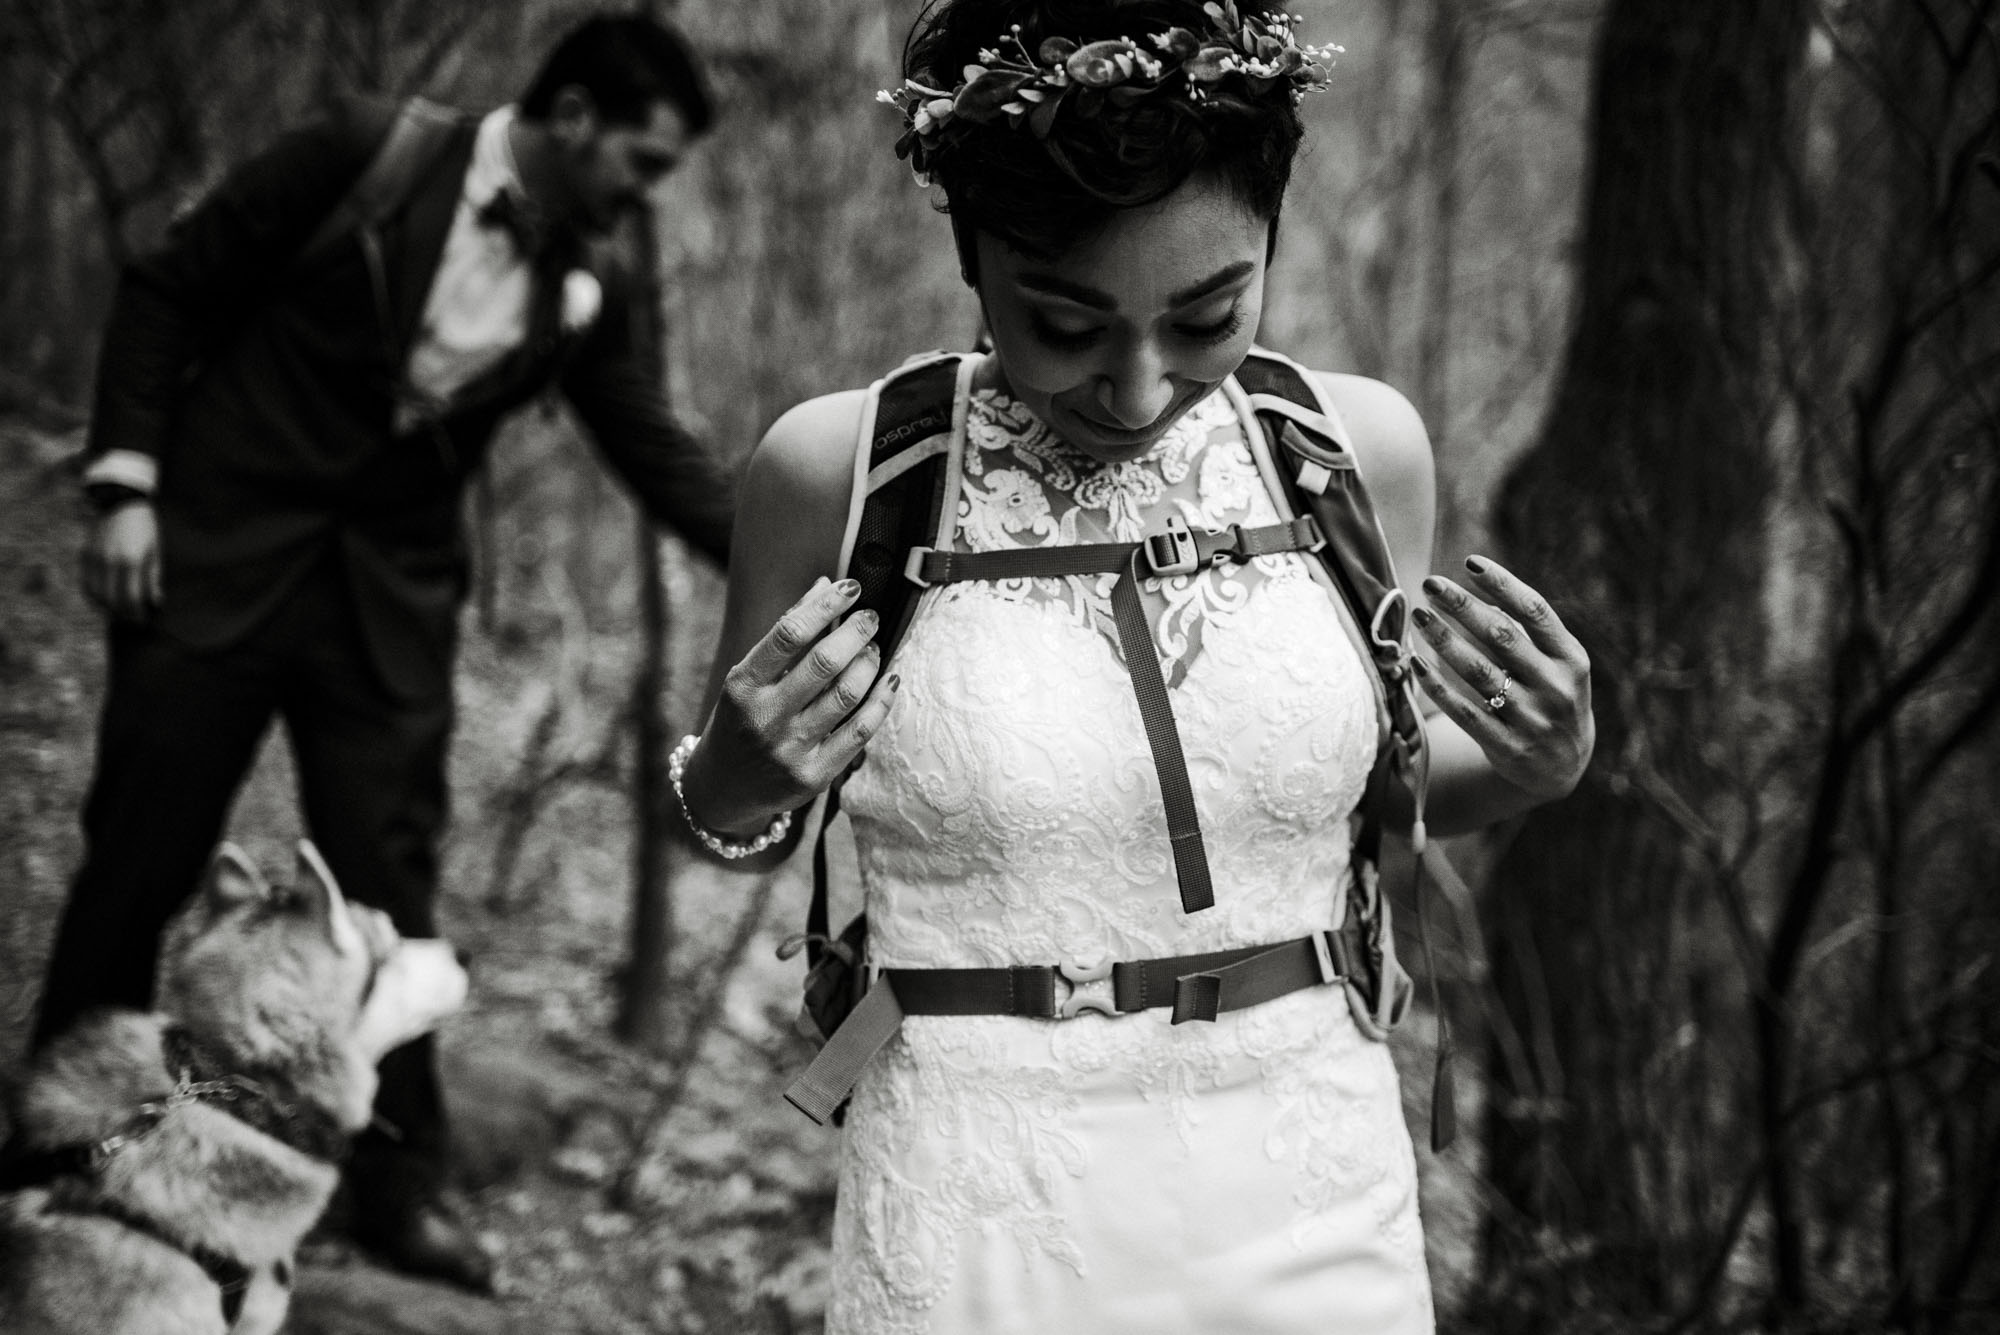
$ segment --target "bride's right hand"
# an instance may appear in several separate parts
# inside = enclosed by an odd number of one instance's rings
[[[830,584],[822,578],[727,673],[715,707],[683,774],[682,790],[689,814],[702,826],[722,835],[748,835],[764,829],[780,813],[804,805],[826,789],[852,766],[885,720],[899,682],[894,674],[877,684],[882,655],[873,641],[878,617],[867,609],[849,612],[860,590],[852,579]]]

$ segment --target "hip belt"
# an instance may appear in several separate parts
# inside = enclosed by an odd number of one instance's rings
[[[909,1015],[991,1015],[1066,1021],[1086,1012],[1112,1015],[1172,1007],[1171,1024],[1214,1019],[1221,1012],[1247,1008],[1308,987],[1344,983],[1359,976],[1347,930],[1323,930],[1275,945],[1242,947],[1207,953],[1080,966],[1069,960],[1058,964],[978,968],[870,968],[871,985],[809,1066],[784,1093],[788,1101],[816,1122],[825,1123],[848,1097],[864,1068]],[[1110,980],[1110,997],[1081,991],[1082,985]]]

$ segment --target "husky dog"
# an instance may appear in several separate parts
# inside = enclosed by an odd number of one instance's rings
[[[101,1011],[84,1019],[40,1053],[15,1097],[16,1158],[0,1174],[0,1330],[12,1335],[267,1335],[282,1324],[290,1299],[291,1253],[330,1201],[347,1137],[370,1121],[378,1062],[388,1051],[433,1029],[466,999],[467,974],[446,942],[401,939],[383,913],[346,902],[316,849],[302,842],[297,880],[289,889],[272,889],[239,849],[222,846],[184,930],[162,960],[158,1012]]]

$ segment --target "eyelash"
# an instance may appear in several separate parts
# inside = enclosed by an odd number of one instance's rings
[[[1233,307],[1226,317],[1218,323],[1204,326],[1176,326],[1176,332],[1199,344],[1212,345],[1226,342],[1239,331],[1242,321],[1241,307]],[[1090,346],[1103,331],[1097,329],[1075,332],[1060,330],[1037,314],[1032,317],[1032,325],[1037,337],[1052,347],[1078,349]]]
[[[1031,324],[1037,338],[1052,347],[1068,349],[1079,349],[1089,346],[1099,336],[1100,330],[1090,330],[1075,332],[1058,329],[1038,314],[1031,315]]]
[[[1239,331],[1243,319],[1241,307],[1233,307],[1220,322],[1205,326],[1179,326],[1179,332],[1199,343],[1206,345],[1225,343]]]

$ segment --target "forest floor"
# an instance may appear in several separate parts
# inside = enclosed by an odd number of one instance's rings
[[[498,838],[550,670],[534,634],[467,635],[461,662],[441,930],[475,958],[472,1001],[443,1034],[443,1065],[466,1213],[501,1263],[500,1295],[489,1302],[382,1272],[328,1229],[305,1248],[292,1335],[498,1333],[817,1332],[822,1320],[838,1133],[810,1125],[778,1093],[811,1053],[792,1030],[800,965],[775,961],[773,948],[800,913],[805,891],[797,867],[787,869],[764,901],[754,880],[688,866],[676,878],[677,960],[687,960],[668,1032],[687,1032],[689,1004],[723,970],[717,1005],[683,1060],[649,1056],[610,1038],[618,970],[626,952],[630,825],[627,798],[599,784],[564,789],[518,845]],[[0,419],[0,1087],[16,1072],[55,918],[80,849],[76,814],[88,779],[102,676],[101,630],[75,579],[74,437]],[[1469,1146],[1438,1159],[1419,1147],[1426,1227],[1441,1313],[1453,1309],[1472,1271],[1477,1202]],[[287,874],[299,830],[285,748],[272,739],[238,802],[230,832],[271,875]],[[1397,1043],[1407,1114],[1420,1143],[1428,1120],[1430,1018],[1420,1015],[1415,1042]],[[713,608],[682,626],[683,636],[705,636]],[[746,906],[760,918],[746,934],[736,930]]]

